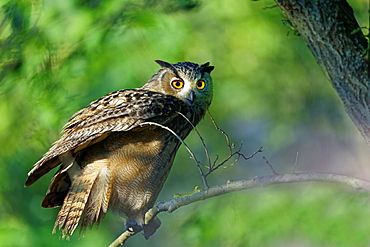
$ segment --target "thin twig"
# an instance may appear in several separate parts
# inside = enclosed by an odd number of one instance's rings
[[[275,5],[267,6],[261,9],[264,9],[262,10],[269,9],[279,7],[277,4]]]
[[[243,144],[242,142],[240,148],[236,151],[232,153],[221,162],[220,163],[216,165],[215,162],[212,168],[206,175],[207,176],[214,171],[220,167],[227,168],[233,166],[240,158],[241,157],[245,160],[251,159],[252,158],[257,154],[260,152],[262,152],[262,147],[259,148],[259,149],[249,156],[248,157],[241,153],[242,145]],[[237,156],[236,160],[229,165],[225,166],[223,165],[226,163],[232,158],[235,156]]]
[[[294,173],[296,169],[298,162],[299,152],[297,152],[296,155],[295,163],[293,168],[292,173]]]
[[[266,163],[270,168],[273,172],[275,174],[273,175],[278,175],[278,174],[271,164],[269,162],[265,156],[263,156],[263,158],[266,162]]]
[[[224,136],[225,138],[230,151],[231,154],[232,152],[233,147],[234,149],[234,145],[230,143],[228,134],[219,127],[211,114],[209,110],[210,109],[207,109],[208,115],[209,113],[210,118],[214,125],[217,130],[221,132]]]
[[[209,110],[207,108],[207,111],[209,115],[212,122],[217,130],[221,132],[224,136],[229,150],[229,155],[224,160],[217,164],[218,159],[219,161],[219,157],[218,154],[212,164],[207,146],[206,145],[203,138],[195,126],[193,126],[189,119],[186,118],[183,114],[179,113],[181,115],[191,124],[198,135],[203,145],[208,161],[208,166],[207,166],[203,164],[199,163],[198,166],[203,166],[209,170],[205,173],[200,169],[202,171],[200,171],[203,181],[206,181],[207,185],[206,188],[208,188],[208,186],[207,177],[213,172],[221,167],[226,168],[228,168],[232,166],[242,157],[246,160],[251,158],[255,155],[260,152],[262,152],[262,147],[248,157],[245,156],[241,151],[243,144],[242,142],[238,150],[234,152],[233,150],[235,146],[230,141],[228,134],[218,126],[215,120]],[[237,156],[235,160],[230,164],[226,166],[224,165],[231,160],[234,156]]]
[[[176,134],[173,130],[165,126],[158,123],[152,122],[145,122],[141,124],[140,125],[140,126],[151,125],[157,126],[162,128],[168,131],[174,135],[185,147],[190,154],[192,159],[193,159],[196,164],[197,167],[200,172],[202,173],[201,167],[199,166],[200,162],[197,159],[195,155],[191,150],[188,145],[184,142],[180,136]],[[209,187],[207,182],[203,176],[202,177],[203,182],[206,187]]]
[[[201,135],[198,130],[188,118],[180,112],[177,113],[183,117],[183,118],[187,120],[190,125],[192,126],[194,131],[196,132],[198,136],[201,141],[205,151],[205,154],[207,158],[208,164],[212,163],[211,162],[211,161],[208,149],[205,143],[204,139]]]
[[[243,160],[247,160],[252,158],[257,154],[261,152],[263,152],[263,148],[262,145],[259,149],[249,156],[248,157],[244,156],[245,155],[241,153],[240,155],[245,159]]]
[[[176,112],[180,115],[191,125],[193,129],[197,134],[201,141],[204,148],[206,157],[207,157],[208,163],[210,166],[210,158],[208,149],[203,138],[197,129],[193,124],[185,115],[180,112]],[[209,185],[205,175],[203,171],[200,166],[203,166],[207,168],[208,167],[200,162],[197,162],[197,167],[201,175],[203,183],[205,187],[205,188],[209,188]]]
[[[190,154],[195,162],[197,163],[197,160],[194,154],[188,146],[182,139],[179,135],[178,135],[171,129],[165,126],[158,123],[152,122],[145,122],[141,124],[140,125],[140,126],[151,125],[157,126],[162,128],[165,129],[171,133],[183,144]]]
[[[229,167],[236,163],[242,155],[240,152],[242,147],[242,143],[239,149],[239,150],[233,153],[229,154],[230,155],[223,160],[223,161],[216,165],[216,164],[213,165],[206,174],[207,177],[210,173],[211,173],[217,169],[222,166],[225,168]],[[234,161],[231,165],[227,166],[224,166],[224,164],[228,162],[233,156],[237,155],[236,161]],[[244,158],[244,155],[243,156]]]

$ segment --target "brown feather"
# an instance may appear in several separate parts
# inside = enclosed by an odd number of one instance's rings
[[[24,186],[26,187],[31,185],[41,177],[60,164],[60,161],[58,157],[54,157],[48,160],[44,157],[39,161],[37,162],[32,170],[28,173],[28,177],[26,181]]]
[[[25,184],[26,187],[32,184],[45,174],[60,164],[59,156],[69,152],[75,153],[82,149],[92,145],[105,139],[110,133],[118,131],[129,131],[143,123],[148,119],[165,123],[171,120],[176,111],[180,110],[181,101],[170,95],[164,95],[160,93],[143,90],[121,90],[107,95],[98,100],[91,103],[88,107],[81,110],[67,123],[62,136],[50,149],[41,160],[36,163],[34,167],[28,174],[28,178]],[[113,98],[115,103],[108,109],[100,110],[93,110],[101,104],[108,104]],[[154,98],[150,101],[144,101],[141,96],[145,91],[145,98],[150,97]],[[147,111],[146,106],[151,106],[154,111]],[[129,101],[134,97],[140,100],[133,102]],[[115,105],[120,101],[122,105]],[[110,108],[115,106],[119,109]],[[163,101],[166,101],[165,106]]]
[[[46,196],[45,197],[41,203],[42,207],[49,208],[57,207],[62,205],[65,198],[68,192],[70,187],[71,181],[66,171],[60,173],[59,172],[55,175],[54,175],[53,179]]]
[[[58,227],[59,229],[63,228],[62,233],[63,233],[63,237],[67,236],[72,235],[78,224],[80,220],[81,216],[86,208],[91,208],[97,205],[88,205],[87,203],[89,196],[94,196],[94,192],[92,189],[94,184],[98,178],[102,171],[108,169],[107,165],[108,161],[104,159],[98,159],[93,162],[87,165],[81,172],[81,174],[74,174],[74,179],[71,186],[70,190],[67,195],[65,199],[62,207],[58,214],[57,219],[55,223],[54,230]],[[96,211],[92,214],[88,215],[84,214],[85,216],[93,218],[92,219],[93,224],[98,217],[94,214]]]
[[[99,175],[94,182],[86,205],[81,226],[84,228],[88,226],[92,226],[95,222],[100,222],[100,219],[104,217],[107,212],[108,207],[108,203],[110,199],[112,184],[110,181],[111,176],[111,172],[109,166],[102,166],[100,169]]]

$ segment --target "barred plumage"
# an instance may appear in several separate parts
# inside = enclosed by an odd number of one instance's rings
[[[54,229],[62,229],[63,236],[70,236],[79,224],[84,228],[100,221],[107,212],[108,208],[127,217],[126,227],[135,230],[143,229],[146,237],[152,235],[161,224],[157,218],[144,225],[144,213],[153,206],[172,165],[176,153],[181,143],[173,134],[161,127],[144,125],[148,122],[154,122],[165,126],[173,130],[183,139],[189,134],[192,128],[185,116],[195,125],[201,120],[212,99],[212,80],[209,73],[214,69],[207,63],[203,65],[187,62],[172,64],[157,60],[162,67],[143,87],[130,90],[122,90],[111,93],[91,103],[85,108],[77,112],[64,127],[64,134],[36,164],[29,173],[25,186],[29,186],[52,169],[60,165],[59,169],[54,176],[48,191],[42,203],[43,207],[61,207],[56,220]]]

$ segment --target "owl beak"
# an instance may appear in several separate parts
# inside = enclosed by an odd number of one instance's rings
[[[194,99],[194,93],[195,92],[191,91],[187,98],[187,100],[190,106],[191,104],[192,106]]]

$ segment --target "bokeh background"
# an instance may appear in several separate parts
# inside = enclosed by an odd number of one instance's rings
[[[190,61],[200,63],[209,62],[216,67],[212,73],[215,85],[214,100],[210,109],[219,126],[228,133],[231,141],[238,147],[243,142],[242,152],[248,156],[262,146],[264,152],[247,161],[240,161],[228,169],[220,169],[209,177],[209,185],[217,185],[230,180],[243,179],[272,174],[262,157],[266,157],[279,173],[292,172],[298,152],[297,172],[310,171],[333,172],[370,179],[370,155],[369,148],[343,109],[337,96],[301,38],[283,24],[280,8],[263,8],[274,5],[274,1],[220,0],[208,1],[186,0],[153,0],[129,1],[115,0],[13,1],[1,0],[0,6],[0,246],[108,246],[124,229],[123,220],[112,213],[108,214],[99,226],[86,231],[84,238],[76,232],[69,241],[61,239],[61,233],[51,234],[58,209],[44,209],[39,205],[51,180],[51,173],[27,189],[23,187],[29,170],[59,136],[62,128],[72,114],[94,100],[112,91],[142,86],[160,67],[153,60],[160,59],[171,62]],[[274,186],[233,193],[186,206],[171,214],[161,213],[162,226],[149,241],[138,235],[128,239],[127,246],[370,246],[370,210],[369,195],[338,184],[306,183]],[[158,201],[172,198],[173,193],[184,193],[202,185],[201,177],[185,149],[181,147],[173,168]],[[218,154],[221,160],[228,152],[223,135],[214,128],[207,115],[199,128],[214,159]],[[367,0],[349,0],[360,26],[369,26],[369,6]],[[199,138],[193,132],[186,141],[200,159],[206,160]]]

